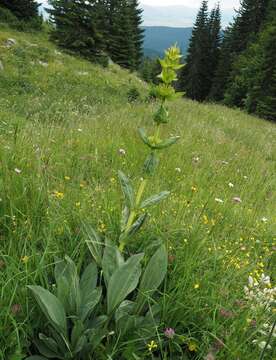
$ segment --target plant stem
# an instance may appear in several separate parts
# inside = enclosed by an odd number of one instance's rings
[[[144,193],[147,182],[147,179],[143,179],[141,182],[139,187],[137,193],[135,204],[136,207],[138,207],[141,201],[143,193]],[[133,224],[134,221],[137,213],[136,209],[132,209],[134,210],[131,210],[127,223],[126,227],[124,231],[125,232],[127,233]],[[119,249],[122,253],[123,252],[125,245],[125,241],[120,244]]]
[[[143,193],[144,193],[146,185],[147,185],[147,179],[144,179],[142,180],[137,193],[136,200],[136,207],[138,207],[141,201]]]
[[[261,354],[260,359],[261,360],[263,360],[265,355],[266,350],[268,346],[273,335],[274,330],[276,325],[276,320],[275,320],[270,333],[265,346]]]

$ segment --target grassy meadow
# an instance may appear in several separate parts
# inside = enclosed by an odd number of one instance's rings
[[[53,281],[53,266],[56,257],[62,258],[67,254],[77,262],[79,268],[90,259],[82,229],[82,222],[89,222],[112,239],[118,236],[122,198],[117,173],[121,169],[138,185],[141,180],[141,168],[147,153],[137,133],[137,127],[143,126],[150,131],[152,114],[157,104],[147,101],[149,87],[134,75],[112,64],[106,69],[64,53],[51,44],[44,33],[35,35],[15,32],[3,27],[0,31],[0,58],[4,67],[0,76],[0,360],[22,360],[27,353],[34,326],[44,322],[43,316],[37,316],[36,306],[26,286],[36,284],[51,288]],[[143,242],[149,250],[160,238],[167,243],[169,251],[169,271],[162,298],[163,314],[162,325],[151,338],[145,340],[145,348],[152,339],[162,348],[163,328],[172,327],[182,339],[187,352],[183,359],[256,360],[261,357],[261,349],[251,342],[260,336],[259,332],[267,315],[263,312],[254,312],[245,298],[244,288],[250,275],[257,280],[264,274],[275,279],[275,227],[276,223],[275,202],[275,184],[276,128],[274,124],[219,105],[201,104],[184,99],[180,99],[170,104],[171,121],[165,130],[181,137],[179,143],[161,154],[161,164],[148,189],[148,193],[170,190],[170,197],[151,210],[149,219],[131,246],[138,250]],[[134,86],[140,91],[141,99],[132,103],[128,103],[128,93]],[[273,346],[264,355],[264,359],[271,360],[276,355]],[[16,39],[16,44],[8,48],[3,45],[8,38]],[[145,359],[157,359],[152,352]],[[125,156],[118,150],[125,149]]]

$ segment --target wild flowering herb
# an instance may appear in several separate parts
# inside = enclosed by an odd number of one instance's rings
[[[167,190],[143,199],[143,195],[149,178],[154,172],[159,162],[157,152],[168,147],[177,142],[178,137],[172,137],[161,140],[160,127],[168,122],[169,116],[167,101],[176,97],[175,91],[172,84],[176,79],[176,71],[181,68],[180,61],[180,50],[175,46],[166,51],[165,59],[160,61],[162,69],[160,76],[162,83],[157,86],[157,93],[160,100],[160,104],[153,118],[157,130],[154,135],[148,136],[143,128],[138,130],[143,142],[150,148],[150,153],[145,162],[143,170],[143,177],[136,193],[130,180],[123,172],[119,171],[119,178],[125,201],[122,213],[120,236],[112,239],[105,237],[106,225],[100,222],[98,231],[88,224],[84,225],[88,247],[93,259],[80,276],[76,265],[68,256],[63,260],[57,260],[54,274],[56,283],[51,292],[39,286],[28,286],[47,321],[43,332],[37,331],[38,337],[33,342],[34,346],[43,357],[41,359],[48,358],[85,360],[97,358],[111,358],[112,349],[117,348],[119,340],[124,343],[131,338],[136,343],[139,337],[143,340],[143,334],[154,333],[163,308],[158,303],[158,289],[162,283],[167,273],[168,253],[165,243],[160,245],[151,256],[140,253],[130,256],[127,248],[130,238],[141,228],[147,217],[147,208],[161,201],[170,194]],[[157,343],[153,340],[146,345],[149,352],[158,350]],[[170,338],[174,337],[174,329],[168,328],[165,332],[166,336]],[[53,195],[59,199],[63,199],[64,193],[55,191]],[[120,149],[119,154],[123,157],[126,153],[125,149]],[[132,358],[141,358],[132,351]],[[32,355],[28,360],[33,360]]]
[[[164,332],[164,334],[167,338],[172,339],[175,335],[175,330],[172,328],[166,328]]]
[[[179,140],[178,136],[161,139],[161,127],[169,122],[169,110],[167,105],[168,101],[172,100],[182,95],[182,93],[177,93],[172,85],[177,79],[177,71],[182,68],[180,51],[178,47],[174,46],[165,52],[164,60],[160,60],[162,71],[159,76],[161,83],[156,88],[156,95],[160,102],[159,106],[153,116],[153,121],[156,127],[154,134],[148,135],[145,129],[139,128],[139,134],[144,144],[148,147],[150,152],[144,163],[143,170],[143,177],[136,195],[129,179],[123,172],[119,172],[119,176],[123,193],[125,197],[125,205],[122,213],[121,234],[119,239],[120,245],[120,249],[122,252],[130,238],[141,228],[147,217],[147,213],[144,209],[156,204],[164,199],[170,194],[167,190],[154,195],[144,200],[142,198],[144,193],[150,176],[153,175],[159,163],[158,152],[167,148],[174,144]],[[182,171],[178,167],[177,171]]]
[[[155,351],[158,347],[157,343],[156,342],[152,340],[153,341],[150,341],[147,345],[148,350],[151,352]]]
[[[262,314],[262,323],[258,327],[257,334],[256,332],[257,337],[252,341],[253,344],[258,346],[262,351],[261,359],[263,359],[265,352],[272,349],[272,343],[275,339],[276,335],[275,318],[273,322],[273,315],[275,311],[276,299],[276,287],[273,287],[269,276],[262,274],[259,280],[256,279],[249,275],[248,281],[248,285],[244,287],[245,298],[249,303],[251,307],[252,315],[257,318],[259,314]]]

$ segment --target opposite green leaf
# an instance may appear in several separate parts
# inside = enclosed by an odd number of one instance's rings
[[[168,191],[164,191],[157,194],[156,194],[143,201],[140,206],[141,209],[151,206],[158,203],[164,199],[169,196],[170,192]]]
[[[127,205],[131,210],[134,206],[135,202],[134,192],[131,184],[129,179],[122,171],[118,171],[118,174],[121,186],[125,199]]]

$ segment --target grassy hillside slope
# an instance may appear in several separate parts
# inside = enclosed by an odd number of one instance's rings
[[[80,265],[88,255],[84,237],[80,230],[82,221],[89,220],[101,231],[113,236],[119,232],[119,213],[121,209],[121,196],[117,175],[119,168],[128,174],[137,184],[140,180],[139,170],[147,153],[136,133],[140,124],[149,129],[155,104],[142,101],[131,104],[127,102],[127,93],[134,85],[146,98],[147,86],[133,75],[115,66],[105,69],[60,52],[42,35],[26,34],[0,29],[0,59],[4,67],[0,74],[0,324],[0,359],[22,359],[28,348],[28,338],[33,334],[29,319],[33,317],[34,303],[25,286],[34,283],[49,286],[55,258],[69,254]],[[136,240],[147,239],[149,246],[159,237],[169,242],[171,255],[169,295],[164,302],[167,314],[163,327],[176,327],[176,332],[192,340],[196,345],[196,351],[187,351],[187,359],[204,359],[212,347],[217,346],[216,359],[241,360],[259,359],[260,351],[252,342],[261,323],[252,313],[244,298],[244,288],[250,273],[258,280],[262,273],[273,276],[275,243],[273,236],[275,228],[275,125],[237,111],[214,105],[206,105],[180,99],[171,105],[171,132],[182,136],[179,145],[171,148],[162,157],[162,164],[152,186],[156,191],[171,190],[170,198],[152,211],[150,219]],[[18,42],[10,48],[3,46],[7,38],[13,38]],[[127,154],[122,157],[117,151],[122,147]],[[234,197],[239,197],[241,202],[232,201]],[[271,350],[265,359],[273,357]]]

